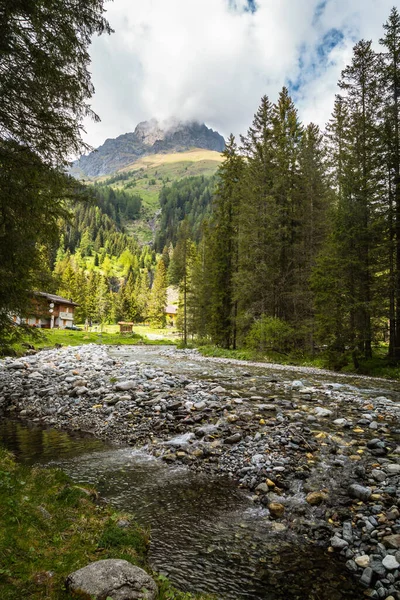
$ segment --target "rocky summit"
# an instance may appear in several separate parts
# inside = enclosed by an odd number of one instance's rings
[[[73,163],[70,173],[77,178],[96,177],[111,174],[147,155],[182,152],[197,148],[222,152],[225,146],[225,140],[219,133],[196,121],[184,122],[173,120],[166,123],[161,123],[155,119],[139,123],[133,132],[121,135],[114,139],[107,139],[104,144],[89,154],[82,157]]]
[[[6,359],[0,362],[0,405],[6,415],[65,430],[84,431],[119,444],[139,447],[171,465],[180,465],[214,475],[227,475],[252,494],[253,501],[276,526],[325,547],[342,558],[343,569],[352,574],[367,597],[400,600],[400,455],[399,436],[400,404],[388,397],[390,391],[329,381],[327,373],[305,368],[296,370],[296,380],[288,367],[271,366],[273,373],[264,366],[257,372],[254,365],[235,362],[229,377],[222,371],[225,359],[206,359],[195,352],[164,348],[127,350],[88,346],[45,351],[18,359]],[[215,371],[201,371],[203,365]]]

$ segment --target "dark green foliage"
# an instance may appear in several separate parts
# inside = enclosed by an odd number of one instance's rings
[[[0,141],[0,322],[0,329],[4,329],[7,323],[9,314],[16,314],[23,310],[30,301],[29,290],[40,288],[51,289],[51,249],[57,242],[59,231],[58,225],[60,217],[67,217],[66,199],[84,196],[80,185],[76,181],[49,167],[33,152],[13,142]]]
[[[246,347],[259,353],[263,353],[270,351],[281,353],[285,353],[291,349],[296,341],[296,337],[294,328],[286,322],[278,318],[274,317],[263,316],[252,325],[246,339]]]
[[[382,171],[382,176],[386,184],[386,235],[388,262],[387,267],[388,271],[387,286],[389,300],[387,309],[389,321],[389,355],[392,360],[400,360],[400,104],[399,100],[400,70],[400,14],[395,6],[391,12],[388,20],[384,25],[384,35],[380,42],[383,47],[382,61],[379,65],[380,92],[383,102],[382,111],[381,134],[383,145],[384,165]]]
[[[227,348],[236,346],[236,329],[237,303],[234,297],[234,279],[238,271],[238,249],[239,209],[241,185],[241,180],[244,170],[244,160],[238,154],[234,137],[231,135],[223,153],[225,160],[220,167],[217,174],[218,182],[212,206],[213,210],[207,237],[205,239],[208,255],[208,273],[207,278],[209,291],[207,317],[208,322],[207,328],[215,343]]]
[[[321,256],[314,278],[317,293],[318,321],[334,350],[343,352],[347,346],[352,353],[355,366],[361,357],[367,359],[372,356],[373,320],[384,316],[385,303],[381,278],[382,270],[386,269],[386,258],[383,254],[384,226],[384,208],[381,202],[383,191],[384,169],[379,113],[380,98],[377,83],[378,56],[373,52],[370,42],[361,41],[355,46],[352,64],[343,71],[340,86],[346,93],[344,97],[337,96],[333,117],[328,127],[328,139],[330,154],[330,163],[336,186],[336,203],[332,221],[332,230],[326,250]]]
[[[159,196],[161,210],[160,225],[159,231],[156,238],[155,247],[158,252],[162,252],[164,246],[175,245],[177,240],[179,224],[186,218],[189,226],[191,239],[197,242],[200,237],[202,223],[209,211],[210,204],[214,190],[216,181],[215,177],[208,178],[203,176],[196,177],[187,177],[178,181],[174,182],[171,186],[163,188]]]
[[[309,281],[316,256],[326,236],[326,210],[330,201],[322,148],[322,136],[316,126],[311,125],[304,130],[298,120],[296,110],[284,87],[276,104],[272,105],[267,97],[263,98],[246,137],[242,138],[242,155],[238,152],[232,135],[224,152],[225,160],[217,173],[218,181],[210,221],[203,237],[201,257],[193,266],[192,282],[197,291],[203,309],[196,309],[196,300],[191,298],[190,307],[194,331],[203,337],[208,335],[213,343],[226,348],[235,347],[237,339],[243,345],[253,325],[271,317],[296,326],[298,334],[296,341],[303,346],[313,347],[314,307]]]
[[[167,276],[164,262],[161,257],[157,264],[153,283],[150,294],[147,310],[147,317],[152,325],[160,328],[165,327],[166,321],[165,309],[167,302]]]
[[[45,0],[0,1],[0,263],[0,332],[2,336],[7,323],[8,314],[23,311],[28,291],[38,287],[49,289],[51,285],[44,282],[50,273],[51,247],[57,239],[59,218],[67,216],[65,200],[81,195],[77,184],[66,177],[62,171],[70,154],[80,152],[86,146],[82,143],[81,130],[83,117],[98,118],[90,109],[88,102],[94,91],[90,80],[88,48],[93,34],[111,30],[103,16],[103,0],[89,0],[84,3],[74,0],[53,1]]]
[[[384,28],[383,53],[375,53],[371,42],[362,40],[355,46],[351,64],[344,69],[339,85],[343,93],[336,97],[334,112],[324,137],[313,123],[304,128],[298,120],[296,110],[285,87],[274,105],[264,96],[246,137],[242,138],[241,158],[242,166],[238,177],[226,177],[231,159],[227,156],[220,173],[219,185],[211,216],[190,274],[195,295],[190,296],[189,321],[200,338],[226,348],[234,345],[232,334],[236,323],[239,343],[258,351],[311,353],[325,348],[328,362],[336,368],[346,367],[350,361],[360,372],[371,363],[374,344],[389,339],[389,355],[392,361],[400,359],[400,107],[398,99],[400,80],[400,15],[394,7]],[[223,210],[228,198],[234,201],[232,214]]]
[[[104,0],[89,0],[83,3],[78,0],[18,0],[12,1],[3,0],[0,4],[0,121],[1,138],[14,141],[28,148],[50,163],[63,161],[71,153],[77,153],[82,150],[81,127],[82,118],[86,116],[98,118],[87,103],[94,91],[90,78],[89,66],[90,60],[88,49],[93,35],[111,31],[107,22],[103,17]]]
[[[107,215],[118,224],[121,225],[124,220],[134,220],[138,218],[140,214],[142,206],[142,198],[137,194],[133,194],[128,193],[123,190],[119,190],[105,185],[99,185],[95,185],[93,190],[96,201],[96,205]]]

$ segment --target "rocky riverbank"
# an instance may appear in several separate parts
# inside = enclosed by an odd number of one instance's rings
[[[312,378],[316,371],[297,370],[302,379],[289,378],[287,368],[281,371],[275,364],[273,373],[255,374],[238,363],[235,378],[217,381],[205,373],[200,377],[179,373],[179,361],[200,360],[196,355],[169,349],[159,350],[174,361],[175,369],[166,370],[137,361],[122,362],[116,354],[113,358],[102,346],[88,346],[47,351],[17,359],[6,359],[0,363],[0,405],[8,415],[50,426],[87,432],[122,445],[146,446],[147,450],[167,462],[213,473],[229,474],[253,495],[253,499],[267,508],[276,530],[291,530],[330,547],[332,552],[341,554],[347,569],[358,579],[367,597],[400,600],[400,406],[394,394],[381,395],[372,389],[361,389],[352,385]]]

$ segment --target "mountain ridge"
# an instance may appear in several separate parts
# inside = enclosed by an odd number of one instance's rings
[[[175,119],[165,123],[160,123],[155,118],[138,124],[133,132],[126,133],[114,138],[108,138],[99,148],[87,155],[83,156],[72,164],[70,174],[81,179],[86,177],[93,178],[113,174],[143,157],[155,154],[163,154],[183,152],[196,148],[222,152],[225,146],[225,140],[219,133],[196,121],[182,122]]]

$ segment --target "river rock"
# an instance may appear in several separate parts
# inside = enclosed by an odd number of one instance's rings
[[[347,541],[335,535],[330,539],[330,543],[332,547],[332,548],[341,550],[348,547],[348,545],[349,545]]]
[[[345,418],[338,418],[333,421],[333,424],[339,427],[343,427],[347,425],[348,423],[347,419]]]
[[[109,596],[114,600],[155,600],[158,591],[155,581],[142,569],[133,565],[126,560],[112,559],[107,559],[92,563],[70,574],[66,580],[66,586],[69,592],[79,598],[86,595],[95,600],[103,600]]]
[[[314,414],[318,417],[326,418],[333,415],[333,411],[330,410],[322,407],[316,407],[314,410]]]
[[[293,390],[299,389],[304,387],[304,385],[302,381],[298,380],[293,380],[291,386]]]
[[[136,384],[135,383],[134,381],[124,381],[120,382],[115,385],[115,389],[119,391],[126,391],[134,388]]]
[[[383,482],[386,478],[386,474],[382,471],[377,469],[373,469],[371,472],[372,477],[378,482]]]
[[[400,534],[396,534],[392,535],[386,536],[383,539],[383,543],[387,548],[396,549],[400,549]]]
[[[198,411],[202,411],[205,407],[206,409],[207,403],[205,401],[199,401],[194,404],[194,408]]]
[[[317,506],[321,504],[326,498],[326,494],[322,493],[324,492],[315,491],[314,492],[310,492],[306,497],[306,502],[312,506]]]
[[[285,511],[285,507],[280,503],[274,502],[272,502],[268,504],[268,508],[272,517],[277,518],[281,518],[283,515]]]
[[[224,444],[234,444],[238,443],[242,438],[242,435],[238,432],[224,439]]]
[[[367,555],[364,555],[357,557],[354,559],[356,564],[360,567],[365,568],[369,566],[370,562],[370,557]]]
[[[370,567],[366,567],[364,570],[360,579],[360,583],[364,586],[369,587],[371,583],[373,575],[373,571]]]
[[[389,465],[385,465],[385,471],[390,475],[399,475],[400,473],[400,464],[387,464]]]
[[[372,492],[371,488],[362,486],[358,484],[351,484],[348,489],[349,496],[356,499],[361,499],[359,500],[365,501],[369,499],[372,493]]]
[[[383,558],[382,563],[385,568],[386,569],[390,571],[390,570],[394,570],[399,568],[400,566],[399,562],[396,560],[395,556],[389,554]]]
[[[221,386],[214,387],[211,391],[212,394],[222,394],[226,393],[226,389]]]

